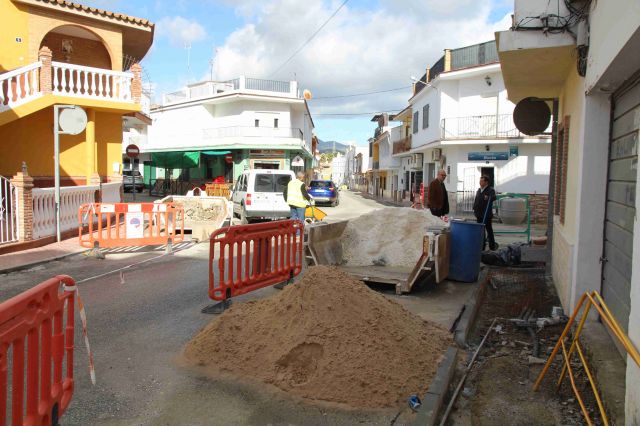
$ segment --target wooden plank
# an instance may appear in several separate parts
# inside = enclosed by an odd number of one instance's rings
[[[450,238],[450,234],[447,232],[440,234],[436,237],[436,250],[434,262],[435,262],[436,278],[436,283],[440,283],[448,277],[449,270],[450,256],[450,246],[449,242]]]

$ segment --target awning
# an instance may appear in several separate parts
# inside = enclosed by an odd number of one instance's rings
[[[224,151],[201,151],[201,154],[213,156],[217,156],[226,155],[231,153],[231,151],[226,150]]]
[[[195,168],[199,167],[200,157],[200,151],[189,151],[185,152],[173,152],[151,153],[152,164],[157,167],[173,169]]]

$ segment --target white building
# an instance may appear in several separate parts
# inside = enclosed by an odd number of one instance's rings
[[[640,116],[640,10],[637,0],[620,0],[583,2],[578,9],[575,3],[561,0],[515,0],[513,29],[496,33],[501,63],[510,100],[516,102],[526,97],[553,98],[558,106],[558,128],[552,172],[554,179],[553,191],[552,270],[554,283],[565,310],[571,312],[583,294],[595,290],[601,292],[606,303],[636,348],[640,348],[640,237],[640,225],[637,218],[636,202],[640,198],[637,163]],[[617,360],[626,370],[626,396],[603,394],[608,411],[617,414],[614,424],[640,425],[640,367],[621,347],[617,339],[612,339],[623,357]],[[616,354],[601,355],[595,368],[621,389],[625,386],[625,377],[613,377]],[[603,327],[596,320],[587,325],[588,330],[595,331]],[[609,342],[603,342],[602,348],[615,347]],[[607,359],[606,367],[602,367],[601,359]],[[602,380],[598,384],[604,393]]]
[[[382,113],[374,116],[371,121],[379,123],[374,132],[374,138],[369,140],[370,150],[369,149],[370,163],[369,193],[375,196],[385,198],[392,198],[398,189],[398,170],[401,165],[400,159],[392,156],[393,143],[399,139],[400,135],[398,128],[394,128],[389,121],[393,119],[386,113]]]
[[[397,188],[407,191],[424,181],[425,185],[434,178],[437,170],[443,168],[447,173],[446,185],[450,196],[451,211],[458,214],[470,212],[480,176],[488,175],[497,192],[530,194],[536,203],[545,205],[547,201],[550,160],[550,136],[528,137],[516,129],[512,116],[515,104],[508,100],[494,41],[457,49],[449,50],[415,83],[413,96],[409,100],[409,107],[392,118],[404,122],[391,132],[395,137],[392,149],[395,158],[402,163],[399,172],[401,184]],[[546,213],[539,209],[539,220],[546,219]]]
[[[152,125],[149,129],[147,145],[141,146],[143,161],[151,161],[151,166],[160,167],[159,174],[167,170],[167,176],[195,182],[216,179],[232,182],[245,168],[297,169],[304,170],[313,168],[312,137],[314,125],[305,100],[301,97],[297,82],[290,82],[255,79],[242,76],[236,79],[224,82],[206,81],[191,85],[180,91],[164,95],[162,105],[151,109]]]
[[[335,184],[339,186],[346,182],[344,181],[348,175],[348,164],[346,156],[338,153],[332,160],[332,165],[331,169],[332,171],[331,175],[331,179]]]

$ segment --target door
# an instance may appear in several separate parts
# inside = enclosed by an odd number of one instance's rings
[[[247,185],[247,180],[248,174],[242,174],[237,181],[232,193],[233,205],[233,209],[235,214],[239,216],[241,214],[242,206],[242,202],[246,193]]]
[[[627,333],[630,310],[630,289],[634,235],[633,230],[636,211],[635,189],[637,184],[638,140],[640,109],[640,77],[634,81],[626,84],[613,95],[611,134],[609,149],[607,193],[602,260],[602,294],[613,315],[618,321],[623,329]]]
[[[473,204],[476,190],[479,186],[476,176],[477,167],[465,167],[463,174],[463,183],[462,206],[462,211],[467,213],[473,211]]]
[[[489,179],[489,186],[496,188],[495,187],[495,178],[494,174],[495,170],[494,167],[482,167],[481,170],[481,175],[483,176],[487,176]],[[479,182],[478,185],[479,187]]]

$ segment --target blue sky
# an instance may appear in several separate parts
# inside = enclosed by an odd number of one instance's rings
[[[148,19],[157,24],[154,45],[142,62],[145,73],[154,85],[157,100],[164,93],[180,89],[184,84],[209,78],[228,79],[242,74],[252,77],[299,81],[301,87],[310,89],[315,97],[309,103],[318,138],[365,145],[376,125],[370,121],[373,114],[334,116],[321,114],[356,114],[404,109],[410,94],[410,75],[421,76],[425,68],[437,60],[445,48],[456,48],[493,39],[493,31],[507,29],[510,23],[509,16],[513,8],[513,0],[447,0],[350,0],[304,49],[283,67],[281,66],[330,16],[344,0],[80,0],[85,4]],[[406,89],[374,95],[331,99],[319,98],[383,90],[402,87]]]

